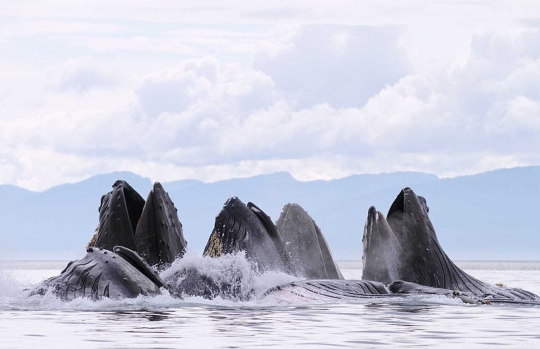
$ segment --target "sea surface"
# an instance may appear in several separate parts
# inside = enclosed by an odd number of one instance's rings
[[[503,305],[467,305],[456,299],[438,296],[384,300],[364,300],[356,302],[315,302],[289,303],[266,299],[262,296],[248,302],[236,302],[219,299],[210,301],[198,298],[179,300],[165,294],[151,298],[141,297],[136,299],[91,301],[86,299],[63,302],[50,295],[29,297],[24,290],[48,277],[57,275],[66,266],[67,261],[0,261],[0,348],[249,348],[256,347],[311,348],[346,347],[350,348],[397,347],[478,348],[482,347],[529,348],[540,348],[540,307]],[[540,261],[462,261],[456,263],[464,270],[483,281],[523,288],[540,295]],[[290,276],[274,273],[258,275],[250,271],[243,255],[215,262],[191,255],[185,261],[206,268],[214,268],[218,272],[227,271],[234,277],[241,273],[246,286],[254,288],[261,296],[268,287],[294,280]],[[347,279],[361,279],[361,261],[340,261],[339,266]]]

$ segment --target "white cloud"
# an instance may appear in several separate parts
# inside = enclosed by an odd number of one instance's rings
[[[10,154],[0,153],[0,183],[15,183],[18,178],[18,164],[17,159],[13,158]]]
[[[249,85],[241,86],[241,80],[247,76],[245,72],[231,65],[225,66],[212,57],[187,61],[174,68],[164,70],[146,77],[137,92],[142,107],[149,116],[156,116],[163,112],[178,112],[183,111],[201,99],[217,99],[225,97],[231,97],[244,94],[240,91],[235,92],[234,89],[249,90]],[[233,69],[232,75],[228,70]]]
[[[467,57],[458,56],[441,70],[422,69],[409,63],[411,48],[403,38],[408,33],[397,26],[370,27],[337,25],[281,26],[269,35],[281,35],[266,44],[258,33],[247,40],[242,34],[232,39],[243,43],[237,50],[258,47],[251,65],[239,62],[236,56],[163,59],[146,66],[143,60],[136,64],[121,55],[109,61],[93,53],[32,69],[22,65],[0,71],[0,104],[4,113],[0,118],[0,181],[40,189],[62,182],[78,180],[93,174],[118,170],[131,170],[161,181],[193,177],[207,181],[279,171],[290,171],[299,179],[334,178],[356,173],[415,170],[447,175],[470,173],[506,166],[540,164],[540,157],[534,150],[540,148],[540,65],[539,32],[535,30],[510,35],[486,34],[472,37]],[[120,53],[124,48],[110,45],[114,40],[132,40],[131,34],[123,38],[111,38],[106,50]],[[167,30],[167,35],[185,35],[179,32]],[[168,41],[159,37],[165,48]]]
[[[95,88],[105,88],[114,86],[116,83],[116,79],[113,72],[101,71],[97,64],[91,60],[82,58],[68,61],[61,69],[59,80],[56,87],[62,91],[68,91],[83,92]]]
[[[72,35],[66,38],[61,39],[62,42],[66,42],[73,46],[79,46],[83,48],[89,49],[98,53],[106,53],[124,51],[142,54],[147,54],[151,53],[158,54],[169,54],[190,56],[198,56],[202,55],[204,51],[199,49],[185,40],[174,38],[165,38],[161,36],[156,36],[134,33],[126,37],[122,36],[113,36],[103,37],[95,35]],[[58,44],[59,39],[49,39]]]
[[[254,56],[253,66],[267,74],[275,81],[277,89],[302,108],[307,108],[316,104],[325,103],[335,107],[362,107],[368,99],[387,85],[393,84],[407,73],[407,62],[404,50],[399,47],[400,32],[397,28],[385,27],[338,26],[306,26],[299,29],[283,49],[276,52],[261,51]]]
[[[27,20],[23,21],[7,23],[0,27],[0,37],[9,38],[18,38],[26,36],[42,36],[58,34],[70,35],[77,34],[121,34],[129,31],[130,27],[123,25],[86,22],[77,21],[55,20]]]

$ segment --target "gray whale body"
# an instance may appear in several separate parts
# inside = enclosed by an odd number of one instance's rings
[[[287,204],[275,226],[268,215],[253,203],[245,204],[236,197],[229,198],[217,218],[203,255],[213,257],[243,251],[260,272],[279,271],[309,279],[274,287],[265,292],[265,297],[312,300],[349,300],[386,297],[407,297],[415,294],[442,295],[459,298],[468,303],[497,302],[540,305],[540,297],[527,291],[487,284],[465,273],[450,260],[440,245],[429,217],[429,208],[425,199],[415,194],[410,188],[404,188],[392,204],[386,218],[371,206],[364,229],[363,280],[343,280],[324,237],[312,218],[298,204]],[[239,280],[224,280],[210,277],[200,270],[190,267],[172,275],[165,283],[151,266],[166,268],[177,258],[183,255],[187,246],[176,210],[169,196],[159,183],[155,183],[146,201],[124,181],[116,181],[111,192],[103,196],[100,207],[100,223],[94,247],[89,248],[85,257],[71,263],[57,276],[49,279],[31,291],[30,295],[51,292],[61,299],[70,300],[81,297],[97,300],[104,298],[129,298],[159,294],[162,287],[176,297],[184,295],[212,298],[219,296],[230,299],[247,300],[254,296],[253,290],[243,290]]]
[[[365,225],[363,239],[363,253],[362,258],[363,270],[363,274],[362,278],[366,280],[375,280],[389,284],[398,278],[397,268],[398,260],[398,255],[401,248],[399,242],[382,214],[373,207],[370,207],[368,211],[368,218]]]
[[[169,196],[160,183],[156,182],[148,196],[136,228],[134,236],[136,243],[138,253],[151,265],[156,265],[162,267],[170,265],[176,258],[180,257],[184,254],[187,247],[187,242],[184,237],[182,225],[178,217],[177,210]]]
[[[96,240],[93,245],[95,247],[101,247],[110,251],[116,246],[123,246],[132,250],[137,250],[134,234],[145,204],[144,200],[126,181],[118,180],[113,185],[113,190],[102,196],[99,211],[99,226]]]
[[[297,204],[287,204],[278,220],[276,226],[265,212],[250,201],[246,206],[238,197],[231,197],[225,203],[222,209],[216,218],[214,227],[203,253],[204,256],[215,257],[233,253],[244,252],[248,260],[252,262],[258,272],[273,271],[278,271],[296,276],[310,278],[342,278],[341,274],[331,255],[329,248],[323,235],[309,215]],[[245,300],[250,298],[255,293],[240,289],[240,283],[235,280],[224,282],[196,270],[182,270],[166,281],[174,285],[175,291],[184,295],[193,296],[201,296],[211,299],[219,296],[230,299]]]
[[[411,188],[405,188],[399,194],[391,206],[386,218],[372,206],[369,210],[364,232],[363,279],[389,283],[399,280],[416,284],[419,290],[421,285],[435,288],[460,291],[468,295],[496,302],[507,302],[540,303],[540,297],[525,290],[506,287],[501,287],[483,282],[469,275],[454,264],[441,247],[432,224],[429,218],[429,209],[424,198],[416,195]]]
[[[160,287],[166,286],[160,278],[151,267],[133,251],[122,247],[114,247],[115,253],[102,248],[89,248],[86,255],[83,259],[70,262],[60,275],[49,279],[35,289],[31,291],[30,295],[39,294],[44,294],[50,290],[60,299],[68,301],[77,298],[88,298],[95,300],[106,298],[116,299],[123,298],[134,298],[140,295],[147,296],[160,294]]]
[[[90,245],[84,258],[69,263],[60,275],[49,279],[30,292],[30,294],[43,294],[51,290],[55,295],[64,300],[85,297],[97,300],[103,298],[132,298],[141,295],[159,295],[161,286],[167,288],[173,295],[178,296],[169,286],[164,283],[150,265],[160,268],[168,267],[176,258],[183,256],[187,245],[175,206],[161,184],[156,182],[146,201],[126,182],[119,180],[114,183],[112,191],[102,196],[99,212],[99,226],[94,240]]]
[[[177,258],[183,255],[187,247],[187,243],[183,235],[183,230],[174,204],[167,193],[159,182],[155,182],[146,202],[127,182],[119,180],[114,183],[112,191],[102,196],[99,212],[99,226],[96,239],[91,246],[104,248],[111,251],[116,246],[122,246],[138,252],[151,266],[165,267],[169,265]]]
[[[295,203],[290,203],[285,205],[279,218],[276,223],[277,229],[285,245],[285,249],[289,257],[290,262],[295,266],[297,276],[304,277],[308,279],[344,279],[331,254],[329,246],[320,229],[306,211],[299,205]]]
[[[265,213],[252,203],[245,204],[236,197],[231,197],[225,203],[220,213],[216,216],[214,228],[203,252],[203,256],[218,257],[222,255],[244,251],[247,258],[255,264],[259,271],[278,271],[291,272],[291,265],[287,256],[281,239],[274,225]]]
[[[215,225],[204,251],[205,256],[217,257],[224,254],[245,251],[247,258],[256,264],[260,271],[281,271],[291,275],[312,279],[343,279],[342,275],[333,259],[328,245],[322,233],[311,217],[297,204],[286,204],[276,224],[274,224],[268,215],[257,206],[250,202],[246,205],[236,197],[232,197],[225,203],[223,208],[216,218]]]
[[[365,299],[395,299],[406,298],[415,295],[440,295],[448,297],[461,299],[464,303],[475,304],[485,304],[486,302],[478,297],[468,295],[458,291],[435,288],[402,281],[396,281],[389,285],[380,282],[367,280],[327,280],[311,280],[297,281],[284,285],[272,288],[266,292],[265,296],[270,299],[276,299],[278,302],[289,301],[355,301]]]

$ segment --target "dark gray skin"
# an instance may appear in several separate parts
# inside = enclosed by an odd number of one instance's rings
[[[102,197],[100,208],[100,222],[96,240],[91,246],[111,250],[115,246],[122,246],[137,251],[150,265],[162,268],[167,267],[177,258],[183,255],[187,247],[187,243],[183,235],[182,225],[178,218],[177,210],[169,196],[160,183],[156,182],[146,201],[125,181],[116,181],[113,186],[113,190]]]
[[[373,207],[369,207],[367,220],[364,228],[363,243],[364,250],[363,253],[363,274],[362,278],[365,280],[376,280],[389,284],[398,279],[398,274],[397,269],[401,247],[398,241],[383,215]]]
[[[45,294],[49,289],[60,299],[68,301],[78,298],[89,298],[93,300],[98,300],[104,298],[118,299],[123,298],[134,298],[140,295],[148,296],[160,294],[160,287],[167,287],[153,269],[133,251],[122,247],[114,247],[115,252],[100,248],[89,248],[85,257],[80,260],[70,262],[60,275],[47,280],[44,284],[32,291],[30,295],[39,294]]]
[[[103,248],[111,251],[116,246],[123,246],[132,250],[136,250],[137,246],[134,234],[145,204],[144,200],[127,182],[119,180],[114,183],[112,191],[102,196],[99,211],[99,228],[97,234],[97,238],[93,246]]]
[[[218,257],[222,255],[244,251],[248,259],[256,264],[259,271],[280,271],[289,272],[290,269],[287,256],[283,253],[284,249],[283,246],[276,246],[280,243],[276,236],[271,236],[265,227],[269,222],[260,219],[261,215],[256,213],[235,196],[226,201],[223,208],[216,218],[215,225],[203,253],[204,256]]]
[[[280,270],[290,274],[294,274],[291,264],[286,254],[283,242],[277,231],[276,227],[268,215],[254,204],[250,202],[246,205],[236,198],[231,198],[226,203],[223,210],[216,218],[216,226],[225,232],[224,234],[214,234],[217,229],[215,227],[203,255],[218,257],[223,254],[245,251],[249,258],[256,263],[260,270],[274,270],[276,262],[273,258],[280,256],[282,262],[278,261]],[[226,299],[245,301],[255,294],[253,290],[243,290],[241,279],[224,281],[224,280],[207,275],[202,271],[192,268],[186,268],[177,272],[166,280],[172,285],[175,292],[184,296],[197,296],[212,299],[219,297]],[[245,236],[241,231],[240,237],[251,243],[247,245],[242,243],[223,249],[219,236],[229,239],[227,233],[235,233],[236,227],[250,228],[246,229]],[[253,252],[252,243],[256,243],[257,239],[264,241],[273,251],[269,254],[267,250],[262,254]],[[222,219],[225,213],[235,221],[228,229]]]
[[[169,266],[176,258],[183,256],[187,246],[183,233],[182,225],[178,218],[177,210],[169,196],[160,183],[156,182],[146,201],[135,232],[135,239],[138,253],[151,265],[155,265],[161,268]]]
[[[285,249],[291,262],[295,267],[296,271],[296,275],[309,279],[343,279],[340,271],[332,257],[330,250],[326,241],[320,230],[313,220],[309,215],[300,205],[293,203],[285,206],[276,224],[279,234],[285,245]]]
[[[428,214],[429,210],[424,198],[418,196],[409,188],[404,188],[390,207],[386,220],[393,233],[395,238],[385,238],[382,233],[378,235],[379,241],[375,241],[377,234],[365,234],[364,245],[369,244],[372,253],[365,255],[364,279],[368,277],[373,278],[377,281],[377,273],[369,270],[370,266],[376,265],[382,270],[385,266],[373,260],[377,254],[375,246],[379,246],[380,255],[385,253],[386,244],[395,245],[392,250],[395,255],[395,279],[391,281],[401,280],[436,288],[460,291],[472,296],[492,301],[525,302],[539,302],[540,298],[536,295],[524,290],[496,286],[485,283],[469,275],[455,265],[446,254],[440,245]],[[366,226],[372,224],[369,214]],[[389,270],[388,275],[394,272]],[[385,278],[383,273],[381,278]],[[389,282],[386,278],[384,282]]]
[[[159,294],[159,287],[165,287],[175,296],[174,290],[164,284],[147,262],[154,266],[164,267],[170,264],[174,259],[183,255],[187,245],[182,232],[182,226],[178,218],[176,208],[160,183],[155,183],[153,189],[149,194],[147,202],[125,181],[116,181],[113,186],[113,190],[102,197],[100,208],[100,223],[96,239],[84,259],[70,263],[61,275],[48,280],[31,293],[42,294],[52,287],[54,293],[62,299],[69,300],[79,297],[88,297],[94,299],[105,297],[116,298],[135,297],[139,295]],[[145,259],[137,254],[137,249]]]
[[[268,215],[252,202],[248,202],[247,206],[249,210],[251,210],[259,220],[264,227],[269,236],[273,241],[277,251],[283,261],[285,265],[284,271],[290,274],[296,274],[296,269],[294,264],[292,264],[288,254],[286,250],[285,243],[280,235],[276,226]]]
[[[284,246],[275,226],[268,215],[253,203],[246,204],[234,197],[227,200],[223,208],[216,218],[215,226],[204,251],[204,256],[217,257],[222,255],[244,251],[248,259],[254,262],[259,271],[281,271],[292,274],[289,261],[285,252]],[[175,292],[184,296],[197,296],[212,299],[219,297],[226,299],[247,300],[254,294],[252,289],[245,292],[241,289],[241,280],[231,280],[226,282],[215,279],[193,268],[178,271],[166,280],[172,285]]]
[[[458,285],[452,271],[458,269],[449,259],[441,248],[428,214],[426,201],[421,199],[409,188],[405,188],[400,193],[391,206],[387,216],[387,221],[400,245],[399,256],[396,256],[398,263],[397,271],[399,279],[437,288],[454,289]]]

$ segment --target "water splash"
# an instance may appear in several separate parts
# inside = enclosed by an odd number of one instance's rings
[[[218,297],[231,300],[247,300],[260,297],[265,291],[272,287],[288,283],[299,279],[282,272],[269,272],[260,273],[254,264],[247,259],[244,252],[224,255],[217,258],[199,256],[191,252],[187,252],[182,259],[177,260],[166,270],[159,275],[181,293],[186,293],[185,287],[196,287],[193,277],[204,281],[203,287],[207,288],[209,298]]]
[[[219,284],[228,284],[238,291],[238,297],[218,297],[210,300],[199,296],[186,296],[183,300],[172,297],[164,288],[161,295],[150,297],[141,296],[131,299],[112,300],[107,298],[96,301],[85,298],[78,298],[69,302],[62,301],[50,293],[43,296],[29,296],[25,289],[32,288],[38,273],[43,279],[58,274],[66,264],[60,263],[57,270],[48,269],[24,268],[17,270],[0,270],[0,311],[7,310],[38,311],[124,311],[190,308],[204,306],[217,307],[272,307],[306,305],[314,305],[328,302],[328,300],[315,301],[298,299],[288,299],[280,297],[279,293],[263,296],[268,289],[294,281],[298,278],[279,272],[270,272],[260,273],[254,265],[246,257],[244,252],[232,255],[225,255],[218,258],[204,257],[197,255],[193,252],[187,252],[183,258],[174,262],[171,267],[161,272],[160,276],[164,279],[176,284],[182,281],[181,277],[175,280],[174,276],[190,270],[194,270]],[[364,299],[356,301],[345,301],[336,303],[383,304],[388,304],[412,306],[421,305],[435,305],[464,306],[461,300],[434,295],[430,296],[421,295],[404,298],[380,299]],[[353,272],[349,277],[360,273],[362,266],[354,264],[350,267]]]
[[[181,276],[188,271],[195,271],[220,285],[228,285],[236,291],[233,297],[219,296],[211,301],[200,296],[188,296],[181,300],[171,296],[167,290],[163,289],[161,295],[150,297],[141,296],[131,299],[112,300],[107,298],[96,301],[85,298],[77,298],[68,302],[58,299],[52,292],[48,292],[43,296],[38,295],[30,296],[28,289],[33,289],[36,285],[25,280],[25,270],[22,274],[17,269],[19,279],[11,271],[0,271],[0,310],[8,309],[17,310],[59,310],[90,311],[176,308],[198,304],[226,305],[239,304],[240,299],[247,305],[246,301],[258,299],[268,289],[275,286],[288,283],[299,279],[281,272],[272,272],[258,273],[255,265],[247,259],[244,252],[222,256],[217,258],[203,257],[189,251],[182,258],[176,261],[167,269],[161,272],[160,276],[174,287],[185,279]],[[43,274],[43,279],[50,276],[50,270]],[[60,272],[60,268],[55,274]]]

